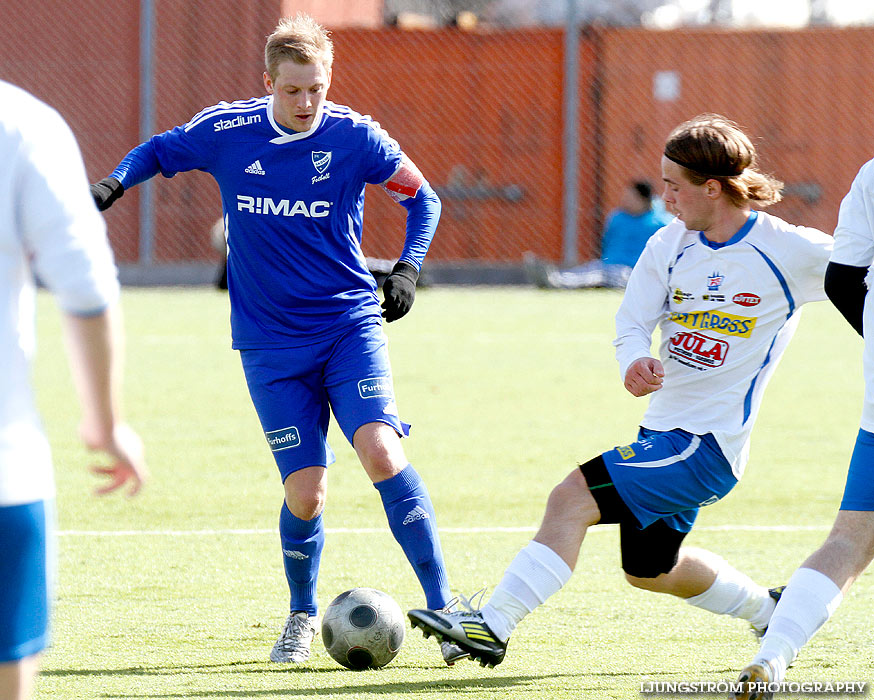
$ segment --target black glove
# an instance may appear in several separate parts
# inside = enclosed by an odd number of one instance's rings
[[[124,191],[124,187],[118,179],[111,177],[107,177],[96,183],[90,185],[90,191],[94,201],[99,211],[104,211],[110,207],[115,201],[123,195]]]
[[[381,306],[384,310],[383,315],[387,322],[398,320],[408,313],[414,301],[416,285],[419,273],[414,266],[408,263],[399,261],[393,267],[383,284],[384,301]]]

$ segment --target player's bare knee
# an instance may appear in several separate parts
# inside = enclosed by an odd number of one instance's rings
[[[587,525],[597,523],[600,513],[597,505],[586,484],[585,478],[578,470],[574,470],[550,492],[547,504],[547,518],[551,512],[560,514],[565,518],[572,516]]]
[[[362,458],[361,463],[372,482],[376,483],[391,478],[401,471],[406,465],[406,460],[393,458],[395,457],[387,452],[380,454],[372,454],[367,458]]]
[[[656,573],[651,576],[637,576],[624,572],[625,580],[631,585],[636,588],[649,591],[662,592],[662,582],[660,579],[664,577],[664,573]]]
[[[306,494],[296,494],[292,501],[286,496],[286,504],[290,512],[296,517],[302,520],[309,521],[319,516],[323,510],[325,501],[324,494],[316,493],[310,493]]]
[[[321,514],[325,505],[327,489],[324,480],[314,480],[319,472],[313,472],[309,474],[294,473],[285,481],[285,500],[287,508],[296,517],[302,520],[311,520]]]
[[[374,483],[390,478],[399,472],[406,466],[407,462],[399,437],[391,426],[381,423],[371,423],[363,426],[356,431],[353,442],[358,458],[369,477]]]
[[[633,587],[638,588],[645,589],[646,585],[647,579],[643,579],[629,574],[623,571],[625,580]]]

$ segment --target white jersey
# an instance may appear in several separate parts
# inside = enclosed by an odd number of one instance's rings
[[[0,270],[0,506],[27,503],[54,496],[49,447],[38,418],[29,381],[29,361],[34,348],[34,312],[35,292],[32,269],[56,296],[63,311],[83,315],[99,313],[118,297],[117,275],[106,237],[104,222],[91,199],[82,158],[72,132],[61,116],[53,109],[13,85],[0,81]]]
[[[862,166],[841,204],[838,221],[834,236],[834,250],[831,257],[832,262],[853,266],[870,268],[865,281],[870,291],[874,282],[871,266],[874,261],[874,159]],[[860,428],[874,433],[874,343],[868,342],[874,332],[874,305],[869,292],[863,314],[863,328],[865,340],[864,358],[865,398]]]
[[[616,317],[617,337],[614,342],[623,380],[629,366],[637,359],[651,356],[652,335],[657,325],[661,333],[659,356],[665,370],[663,387],[652,394],[641,425],[659,431],[682,429],[695,434],[713,434],[737,478],[742,474],[748,458],[750,433],[767,383],[798,324],[799,308],[806,302],[825,299],[822,280],[832,246],[831,237],[816,229],[794,226],[764,212],[753,212],[746,225],[725,244],[710,243],[699,231],[689,231],[678,218],[651,237],[630,278],[622,303]]]

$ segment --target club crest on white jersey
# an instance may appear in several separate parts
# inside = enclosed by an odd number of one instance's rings
[[[707,285],[708,291],[718,291],[720,288],[724,280],[724,276],[715,270],[708,278],[708,282]]]

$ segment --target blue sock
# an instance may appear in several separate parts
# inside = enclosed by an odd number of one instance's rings
[[[316,586],[320,560],[325,538],[321,514],[312,520],[306,521],[298,518],[291,513],[283,500],[279,523],[279,527],[285,572],[290,592],[290,611],[305,611],[312,617],[317,613]]]
[[[435,513],[427,490],[421,478],[411,465],[407,465],[402,471],[390,478],[374,484],[381,496],[390,528],[412,566],[425,593],[427,605],[430,609],[441,609],[450,598],[450,590],[437,530]]]

